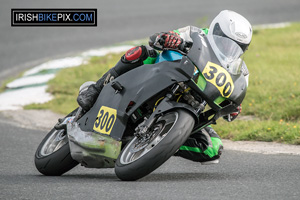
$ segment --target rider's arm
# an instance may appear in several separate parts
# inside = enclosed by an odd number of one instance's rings
[[[183,49],[185,41],[184,43],[184,41],[180,36],[179,34],[173,31],[168,31],[170,32],[165,32],[157,33],[149,37],[149,45],[155,49],[160,50],[167,49],[165,48],[172,49],[179,49],[179,50]]]
[[[187,27],[180,28],[176,30],[165,32],[156,33],[151,36],[150,37],[149,41],[149,45],[155,49],[160,50],[164,50],[165,48],[172,49],[176,49],[180,50],[184,52],[188,52],[188,50],[192,45],[192,40],[190,36],[192,32],[202,32],[206,34],[208,33],[208,29],[201,29],[197,27],[191,26],[185,26]]]
[[[160,50],[169,49],[173,49],[180,50],[186,52],[187,52],[187,47],[190,47],[192,43],[192,40],[190,36],[191,29],[195,28],[197,27],[187,26],[173,31],[163,32],[153,34],[149,39],[149,45],[155,49]]]

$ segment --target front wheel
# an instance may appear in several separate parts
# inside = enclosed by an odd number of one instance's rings
[[[166,161],[175,153],[186,140],[189,136],[194,126],[195,121],[191,114],[184,110],[178,109],[165,114],[157,119],[157,121],[149,128],[151,131],[151,138],[146,141],[135,137],[125,146],[118,158],[116,162],[115,169],[116,174],[121,180],[128,181],[133,181],[141,178],[147,175],[163,164]]]
[[[46,136],[40,144],[36,151],[35,156],[35,165],[38,171],[43,174],[49,176],[59,176],[73,168],[79,163],[71,158],[70,149],[69,147],[67,134],[64,129],[60,130],[53,128]],[[76,115],[77,109],[76,109],[67,116],[67,117]]]

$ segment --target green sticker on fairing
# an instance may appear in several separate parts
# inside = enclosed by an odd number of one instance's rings
[[[197,85],[203,92],[207,84],[206,80],[202,74],[200,73],[197,81]]]
[[[220,96],[214,100],[214,103],[218,105],[223,102],[226,98],[225,98],[221,96]]]

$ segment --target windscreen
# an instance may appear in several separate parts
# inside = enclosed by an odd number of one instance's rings
[[[229,38],[215,35],[208,35],[208,40],[210,43],[212,48],[218,59],[224,68],[230,73],[231,73],[235,75],[240,73],[242,71],[240,71],[243,61],[240,57],[243,53],[242,49],[241,48],[237,43],[230,39]]]
[[[195,49],[196,49],[195,45],[201,46],[203,45],[204,47],[210,44],[214,54],[215,54],[222,67],[226,69],[230,74],[236,75],[241,73],[241,68],[243,61],[244,60],[240,57],[244,54],[241,48],[237,43],[230,39],[226,37],[214,35],[207,35],[207,37],[209,44],[207,44],[204,40],[203,36],[200,36],[198,32],[198,34],[192,34],[193,44],[193,48],[190,50],[195,51],[195,52],[189,52],[188,56],[192,59],[196,66],[199,61],[199,60],[204,59],[199,57],[204,56],[196,53]]]

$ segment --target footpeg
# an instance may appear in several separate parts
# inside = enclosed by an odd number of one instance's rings
[[[112,82],[111,86],[115,91],[117,93],[121,92],[123,90],[123,86],[117,81],[113,81],[115,82]]]

